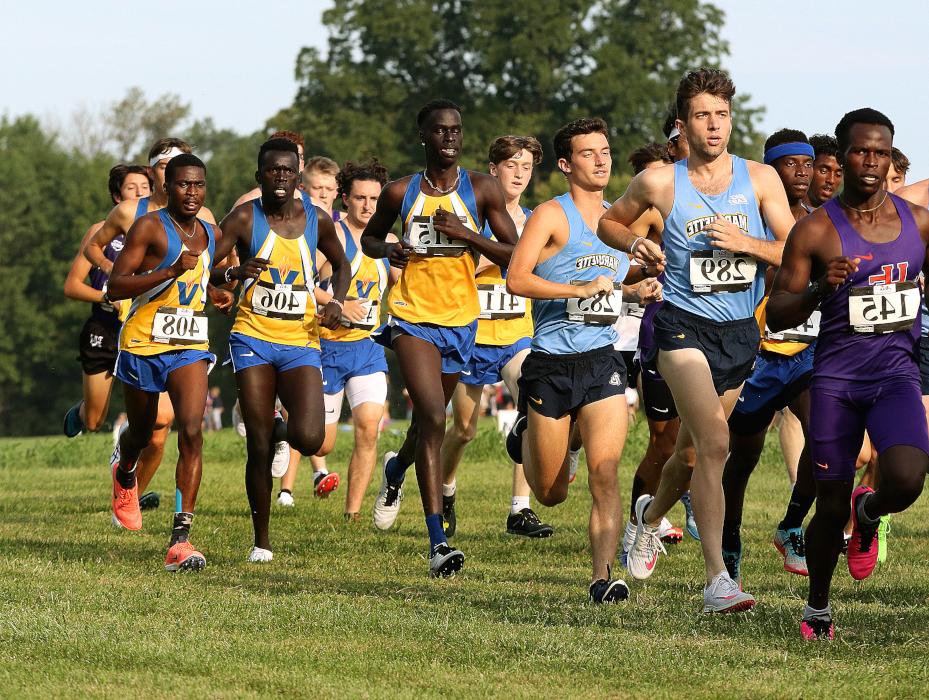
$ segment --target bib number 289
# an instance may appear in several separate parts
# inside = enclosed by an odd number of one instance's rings
[[[736,292],[744,291],[750,288],[756,276],[757,264],[754,258],[725,251],[693,251],[690,260],[690,280],[693,293]]]

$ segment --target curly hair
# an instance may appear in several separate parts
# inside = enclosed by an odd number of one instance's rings
[[[375,158],[359,163],[347,161],[336,176],[339,197],[349,196],[352,188],[352,184],[356,181],[376,181],[383,187],[389,180],[389,174],[387,168]]]

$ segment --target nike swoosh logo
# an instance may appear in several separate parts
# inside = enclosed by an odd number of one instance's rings
[[[529,397],[533,402],[539,405],[541,405],[543,404],[543,400],[541,399],[537,399],[533,397]]]
[[[328,408],[325,412],[328,414],[331,414],[336,412],[333,410],[328,410]]]
[[[646,563],[645,568],[650,571],[653,569],[656,563],[658,557],[657,553],[656,553],[650,562]]]
[[[136,375],[132,373],[127,371],[127,374],[133,379],[137,381],[139,381],[139,377]]]
[[[654,408],[655,411],[661,413],[668,413],[670,409],[666,408],[662,409],[655,407],[657,408]]]
[[[873,254],[868,254],[866,255],[860,254],[856,255],[851,256],[854,258],[858,258],[862,260],[871,261],[873,260]]]
[[[816,462],[817,466],[822,469],[825,470],[829,469],[828,468],[828,463],[823,464],[821,463]]]
[[[467,376],[471,376],[472,373],[469,371],[460,370],[460,374]]]
[[[592,242],[586,241],[581,241],[582,244],[588,246],[588,247],[592,247]]]
[[[653,375],[657,375],[657,371],[655,370],[650,370],[650,369],[646,371]]]
[[[240,356],[243,357],[249,357],[254,356],[254,352],[249,352],[247,353],[240,353]]]
[[[738,401],[740,402],[744,402],[744,396],[739,396]]]

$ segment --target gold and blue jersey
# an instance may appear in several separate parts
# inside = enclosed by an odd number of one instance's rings
[[[212,225],[198,218],[207,235],[207,245],[200,254],[196,266],[176,278],[167,280],[133,299],[129,312],[120,332],[120,350],[143,356],[150,356],[181,349],[208,350],[207,321],[203,313],[215,247],[215,235]],[[153,271],[169,268],[187,249],[165,209],[159,209],[157,214],[166,233],[167,249],[165,256]]]
[[[329,341],[350,342],[368,338],[376,327],[380,324],[380,302],[389,280],[389,263],[387,259],[374,259],[364,255],[344,221],[340,221],[337,225],[341,226],[345,240],[344,246],[346,258],[349,262],[351,275],[347,299],[369,300],[365,307],[369,310],[369,316],[360,323],[349,326],[341,326],[334,330],[321,327],[319,331],[321,339]]]
[[[473,322],[480,312],[475,275],[475,254],[466,252],[456,257],[429,257],[412,253],[399,279],[388,294],[388,309],[390,314],[407,322],[432,324],[447,327],[465,326]],[[439,207],[460,217],[466,227],[476,232],[481,231],[474,191],[467,170],[461,169],[460,181],[455,191],[443,196],[426,195],[421,191],[422,173],[415,174],[408,184],[401,208],[404,239],[407,240],[414,217],[431,217]]]
[[[508,346],[523,338],[531,338],[533,334],[533,326],[531,308],[531,300],[519,298],[506,292],[505,287],[506,270],[497,265],[492,265],[478,273],[476,277],[481,305],[481,315],[478,321],[476,343],[481,345]],[[489,226],[485,221],[484,234],[489,237],[494,238]],[[517,315],[505,313],[509,309],[517,309],[521,312]],[[527,218],[531,214],[531,210],[521,207]]]
[[[250,257],[261,257],[271,262],[257,279],[248,280],[243,284],[232,332],[273,343],[292,346],[319,348],[319,335],[313,291],[316,271],[315,260],[318,237],[318,220],[315,206],[304,196],[303,201],[306,223],[303,235],[295,239],[285,239],[272,230],[264,212],[259,198],[252,201],[253,217]]]

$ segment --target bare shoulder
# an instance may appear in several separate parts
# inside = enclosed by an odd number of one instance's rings
[[[197,217],[215,226],[217,223],[216,219],[213,213],[210,209],[206,207],[202,207]]]
[[[402,203],[404,197],[407,189],[414,175],[409,175],[402,178],[389,182],[383,189],[379,201],[383,201],[395,208],[399,208]]]
[[[236,205],[223,220],[221,223],[222,228],[227,232],[237,236],[241,231],[251,227],[253,220],[253,210],[252,199],[240,204]]]
[[[816,247],[817,243],[826,237],[833,235],[835,230],[831,220],[825,210],[821,207],[798,221],[791,230],[790,239],[796,244],[801,244],[806,248]]]
[[[776,171],[772,166],[746,159],[745,161],[748,171],[750,177],[756,190],[763,191],[769,188],[778,188],[783,189],[783,185]]]
[[[630,185],[630,190],[634,185],[642,192],[654,196],[658,196],[663,193],[673,191],[675,169],[674,164],[667,164],[659,167],[647,168],[634,177]]]
[[[900,189],[896,193],[898,196],[914,204],[924,207],[929,206],[929,179],[910,184]]]
[[[908,200],[904,199],[905,203],[913,215],[918,227],[924,232],[929,231],[929,209],[923,206]]]
[[[563,227],[566,231],[568,227],[568,221],[564,209],[557,200],[553,199],[542,203],[533,209],[532,216],[527,219],[526,227],[532,224],[533,229],[544,228],[551,232]]]

